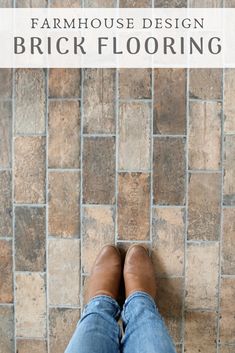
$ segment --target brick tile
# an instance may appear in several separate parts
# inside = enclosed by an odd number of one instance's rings
[[[41,133],[45,132],[45,122],[46,102],[45,91],[46,93],[45,85],[46,87],[45,73],[43,69],[17,69],[15,76],[15,88],[16,92],[15,105],[15,133]]]
[[[55,8],[73,8],[82,7],[82,0],[50,0],[50,7]]]
[[[190,69],[189,88],[189,94],[191,98],[208,99],[206,100],[213,99],[222,99],[222,70],[220,69],[209,68],[203,69]]]
[[[221,103],[207,102],[191,102],[190,104],[189,139],[189,169],[201,169],[218,170],[221,165]]]
[[[114,244],[115,240],[115,218],[114,209],[111,207],[99,207],[99,208],[90,206],[92,207],[85,207],[83,211],[83,239],[82,246],[83,244],[82,255],[82,271],[85,273],[89,273],[96,258],[96,257],[104,245],[109,244]]]
[[[79,305],[80,283],[79,275],[80,271],[80,239],[57,239],[55,240],[49,240],[48,257],[49,275],[50,279],[49,286],[49,299],[51,305]]]
[[[220,353],[234,353],[235,351],[235,345],[231,346],[225,345],[221,346],[220,345],[219,352]]]
[[[150,224],[150,179],[149,174],[143,173],[120,173],[118,180],[119,185],[118,202],[118,231],[119,239],[132,240],[149,240]]]
[[[163,137],[154,139],[153,154],[153,183],[154,203],[162,205],[183,205],[185,202],[185,150],[185,138],[167,138]]]
[[[170,279],[157,279],[157,286],[158,290],[157,293],[157,305],[161,314],[163,317],[169,330],[170,334],[175,342],[176,343],[181,341],[182,337],[182,314],[183,292],[183,278],[172,278]]]
[[[30,8],[28,7],[36,8],[40,8],[47,7],[48,3],[48,1],[46,0],[16,0],[16,7],[19,8]]]
[[[89,7],[93,8],[91,7],[97,8],[95,7],[99,8],[98,7],[100,8],[105,7],[103,8],[108,7],[116,7],[117,1],[118,0],[84,0],[85,2],[84,7]]]
[[[235,278],[222,278],[221,283],[220,309],[220,342],[223,344],[235,344],[235,318],[234,314],[235,310]]]
[[[0,302],[3,303],[9,303],[13,302],[13,282],[12,263],[12,242],[10,241],[4,240],[0,240]]]
[[[41,274],[37,273],[30,274],[24,273],[26,274],[21,273],[16,275],[16,303],[15,307],[16,323],[16,336],[21,337],[26,337],[41,338],[45,337],[46,333],[46,301],[45,276]]]
[[[0,98],[11,98],[12,96],[12,70],[10,69],[2,69],[1,67],[0,72]],[[3,7],[1,3],[0,1],[0,6]]]
[[[120,99],[151,99],[151,69],[126,69],[124,68],[119,70],[119,95]]]
[[[49,167],[54,168],[79,168],[80,164],[80,106],[78,101],[51,101],[49,105],[49,142],[48,149]]]
[[[50,342],[49,346],[50,352],[63,353],[65,350],[73,334],[80,316],[80,309],[56,308],[51,308],[49,317],[50,323],[49,322],[50,336]]]
[[[188,239],[201,240],[219,240],[220,229],[221,207],[220,208],[221,194],[220,196],[221,175],[216,173],[199,173],[195,174],[189,174],[189,197],[188,220]]]
[[[0,306],[0,352],[3,353],[10,353],[14,352],[14,317],[13,306]]]
[[[185,348],[184,353],[197,353],[199,352],[204,353],[216,353],[216,344],[217,332],[216,328],[217,324],[216,322],[217,317],[216,313],[212,312],[197,311],[193,312],[186,312],[185,317]]]
[[[235,1],[233,0],[224,0],[224,7],[233,8],[235,7]]]
[[[155,7],[177,7],[175,8],[187,7],[187,0],[155,0]]]
[[[12,186],[12,182],[11,173],[7,171],[0,171],[0,200],[1,198],[0,207],[0,236],[12,236],[12,199],[11,201],[12,194],[11,190]]]
[[[45,137],[32,137],[27,136],[23,137],[17,137],[15,140],[15,167],[14,171],[15,189],[15,201],[18,203],[44,203],[45,201]]]
[[[0,101],[0,167],[3,168],[10,168],[11,166],[11,145],[12,125],[12,106],[11,102],[5,101]]]
[[[0,0],[0,8],[5,8],[12,7],[12,0]]]
[[[50,235],[70,237],[75,237],[79,235],[80,229],[80,224],[79,220],[80,214],[80,208],[79,204],[80,196],[80,172],[50,172],[49,175],[49,223],[48,223]]]
[[[119,3],[119,7],[122,8],[130,8],[134,7],[132,8],[138,7],[136,8],[141,7],[151,7],[151,0],[120,0]]]
[[[235,176],[235,162],[234,158],[235,152],[235,135],[225,136],[224,153],[224,191],[223,189],[224,195],[224,204],[227,205],[235,205],[235,182],[234,184]]]
[[[84,69],[84,104],[83,108],[84,112],[84,133],[115,133],[115,69]]]
[[[115,200],[115,138],[111,137],[99,137],[95,138],[84,138],[83,161],[83,202],[89,204],[113,204]]]
[[[119,169],[130,170],[143,170],[147,171],[150,167],[150,128],[151,108],[150,104],[142,103],[123,103],[120,105],[119,128]]]
[[[185,69],[155,69],[155,76],[154,81],[155,91],[154,114],[153,129],[155,134],[185,134],[186,124],[186,73]]]
[[[18,339],[17,342],[17,353],[30,353],[28,352],[37,353],[47,353],[47,344],[45,340],[32,340],[22,339]]]
[[[224,129],[226,133],[235,133],[235,104],[234,100],[235,90],[235,69],[227,69],[225,70],[224,81]],[[234,8],[235,6],[235,1],[234,3]]]
[[[186,273],[186,307],[189,309],[215,309],[217,305],[218,280],[219,264],[219,248],[218,243],[208,243],[188,244],[187,252]]]
[[[74,69],[62,68],[64,69],[51,68],[49,74],[49,96],[58,98],[59,97],[63,97],[67,98],[74,97],[80,97],[81,93],[80,91],[81,81],[81,76],[80,69]]]
[[[210,8],[223,7],[223,0],[189,0],[189,7],[202,8]]]
[[[46,218],[45,208],[32,207],[16,207],[15,210],[15,267],[17,271],[39,271],[43,272],[45,269],[45,261],[46,251],[45,247],[46,239]]]
[[[235,275],[235,209],[225,208],[223,212],[224,212],[223,223],[223,229],[222,250],[222,273],[225,274],[231,275]]]
[[[156,273],[159,276],[179,276],[183,275],[184,267],[184,227],[185,229],[184,220],[185,216],[184,209],[176,208],[162,208],[160,209],[153,209],[153,251],[152,255]]]

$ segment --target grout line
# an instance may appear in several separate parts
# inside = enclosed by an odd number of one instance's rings
[[[81,306],[77,305],[49,305],[49,308],[54,309],[60,308],[61,310],[61,308],[66,309],[81,309]]]
[[[79,278],[80,284],[80,305],[82,309],[84,304],[83,295],[83,279],[82,275],[83,255],[83,130],[84,108],[84,69],[80,69],[81,75],[81,104],[80,109],[81,115],[80,113],[81,118],[80,143],[80,171],[81,169],[80,176],[80,274]],[[84,7],[84,0],[83,1],[82,7]]]
[[[115,134],[102,133],[98,134],[100,133],[87,134],[89,133],[85,133],[84,132],[83,137],[88,138],[96,138],[101,137],[99,138],[104,137],[115,137]]]
[[[45,132],[41,133],[37,133],[33,132],[34,133],[15,133],[14,135],[14,139],[18,138],[19,137],[36,137],[34,138],[39,137],[46,137],[46,136]]]
[[[116,136],[115,145],[116,143],[115,158],[116,169],[115,172],[115,233],[114,237],[115,243],[116,245],[118,241],[118,179],[119,171],[118,173],[119,161],[119,106],[120,102],[119,91],[119,70],[117,67],[115,72],[116,76],[116,86],[115,91],[116,89],[115,96],[115,107],[116,115],[115,113],[116,121]],[[119,8],[119,3],[118,6]]]
[[[199,170],[192,170],[188,169],[188,173],[195,174],[212,174],[212,173],[216,174],[220,174],[223,172],[220,170],[203,170],[205,169]]]
[[[150,127],[150,232],[151,250],[153,246],[153,161],[154,135],[153,130],[154,110],[154,101],[155,97],[154,84],[155,74],[153,66],[151,69],[151,97],[152,95],[151,104],[151,108]],[[153,0],[152,1],[152,6],[154,6],[154,4]]]
[[[46,269],[43,273],[43,271],[28,271],[20,270],[16,270],[15,273],[17,274],[24,275],[28,275],[35,274],[35,273],[40,275],[43,276],[46,274]]]
[[[48,172],[62,172],[60,173],[65,172],[81,172],[81,169],[79,168],[47,168],[48,170]]]
[[[149,170],[135,169],[121,169],[119,170],[118,168],[117,173],[143,173],[150,174],[151,172],[151,167]],[[151,148],[149,149],[151,150]],[[151,151],[150,152],[151,155]],[[151,146],[151,143],[150,144]]]
[[[204,244],[216,244],[220,242],[217,240],[187,240],[187,244],[196,244],[200,245],[201,243],[201,245]]]
[[[235,273],[234,275],[222,274],[221,273],[221,278],[228,278],[235,279]]]
[[[82,207],[85,208],[112,208],[110,207],[114,208],[116,206],[113,204],[83,204]]]
[[[8,236],[2,236],[1,235],[0,240],[10,241],[13,241],[13,238]]]
[[[2,302],[4,303],[0,303],[0,307],[3,306],[14,307],[14,302],[12,303],[6,303]]]
[[[189,98],[189,102],[205,103],[221,103],[224,101],[221,99],[210,99],[190,98],[189,96],[188,100]]]
[[[81,97],[51,97],[47,96],[48,100],[53,102],[54,101],[66,101],[64,102],[69,101],[81,101]]]
[[[16,203],[12,206],[15,208],[20,207],[27,207],[31,208],[29,207],[36,208],[41,208],[46,207],[46,204],[20,204]]]
[[[117,239],[117,243],[119,244],[122,243],[126,243],[141,244],[151,244],[151,240],[131,240],[121,239]]]
[[[186,135],[182,134],[153,134],[153,137],[156,138],[165,138],[163,139],[172,138],[186,138]]]
[[[130,98],[128,99],[119,99],[120,104],[125,103],[138,103],[147,104],[152,103],[152,99],[151,98],[145,99],[134,99]]]
[[[174,208],[185,209],[186,207],[186,205],[160,205],[157,204],[152,206],[154,208],[168,208],[170,209]]]

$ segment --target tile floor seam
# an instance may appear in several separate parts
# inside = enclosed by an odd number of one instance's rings
[[[81,114],[80,121],[81,127],[80,134],[81,132],[80,149],[81,149],[80,154],[80,170],[81,168],[80,177],[80,274],[79,278],[80,284],[80,302],[81,310],[83,309],[84,303],[83,293],[84,287],[84,283],[82,274],[83,262],[83,152],[84,144],[83,146],[84,140],[83,128],[84,118],[84,69],[81,69],[81,79],[80,83],[81,99],[81,105],[80,110]],[[84,7],[84,0],[82,2],[82,7]]]
[[[115,136],[116,134],[115,143],[116,148],[115,151],[115,164],[116,168],[115,173],[115,216],[114,237],[115,243],[117,246],[119,236],[118,231],[118,195],[119,179],[118,181],[119,174],[118,169],[119,171],[119,153],[118,155],[119,149],[119,112],[120,112],[119,108],[120,104],[119,83],[119,68],[116,68],[115,75],[115,85],[116,83],[115,90],[115,119],[116,117],[115,126]],[[117,0],[116,6],[117,4],[117,8],[119,8],[119,3]]]
[[[155,76],[154,73],[154,69],[152,66],[151,73],[151,108],[150,129],[150,152],[149,150],[150,156],[149,155],[150,163],[150,173],[149,171],[150,177],[150,234],[149,238],[151,246],[151,250],[152,252],[153,244],[153,194],[153,159],[154,133],[153,125],[154,117],[154,105],[155,97],[154,80]],[[154,5],[154,1],[152,1],[152,8]]]

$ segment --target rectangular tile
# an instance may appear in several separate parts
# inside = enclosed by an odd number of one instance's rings
[[[235,318],[234,314],[235,310],[235,278],[222,278],[221,283],[220,306],[220,342],[223,344],[235,344]]]
[[[186,167],[185,158],[185,138],[174,138],[162,137],[160,138],[154,138],[153,149],[153,192],[154,204],[163,205],[184,205],[185,201],[185,171]]]
[[[116,78],[115,69],[84,69],[84,94],[83,108],[84,116],[84,133],[115,133],[115,99],[116,91],[115,86]]]
[[[228,345],[222,345],[221,347],[220,345],[219,352],[220,353],[234,353],[235,351],[235,345],[232,346]]]
[[[83,157],[83,203],[92,204],[113,204],[115,201],[115,137],[90,137],[88,138],[84,138]]]
[[[233,0],[224,0],[224,7],[233,8],[235,7],[235,1]]]
[[[37,271],[42,272],[45,270],[46,262],[46,215],[45,208],[31,207],[16,207],[15,210],[15,269],[18,271]]]
[[[16,336],[21,337],[26,337],[41,338],[45,337],[46,333],[46,289],[45,276],[41,274],[37,273],[30,274],[26,273],[21,273],[16,275],[16,302],[15,306],[16,324]]]
[[[154,5],[155,3],[155,7],[173,7],[171,8],[177,7],[175,8],[187,7],[187,0],[155,0]]]
[[[221,205],[220,207],[221,197],[221,175],[216,173],[199,173],[193,174],[189,174],[189,192],[188,217],[188,239],[192,240],[219,240],[220,231]]]
[[[17,8],[30,8],[28,7],[36,8],[40,8],[47,7],[48,3],[48,1],[46,0],[16,0],[16,4],[15,4]]]
[[[95,7],[93,8],[100,7],[98,8],[107,7],[116,7],[117,4],[117,0],[84,0],[84,7]]]
[[[222,99],[222,70],[220,69],[208,68],[204,69],[190,69],[189,84],[189,94],[190,98],[209,100]]]
[[[235,133],[235,104],[234,100],[235,90],[235,69],[226,69],[224,72],[224,129],[226,133]],[[235,6],[235,1],[234,3],[234,8]]]
[[[43,69],[17,69],[15,75],[15,132],[20,134],[21,133],[45,133],[45,124],[46,102],[46,82],[45,73]]]
[[[153,209],[153,223],[152,238],[153,236],[152,245],[152,257],[156,272],[157,276],[182,276],[184,271],[184,255],[185,213],[184,209],[171,207],[173,208],[163,208]]]
[[[49,218],[48,222],[49,232],[50,235],[58,236],[71,237],[78,237],[80,230],[80,223],[79,219],[80,215],[80,172],[49,172]]]
[[[0,171],[0,200],[1,198],[0,207],[0,236],[4,237],[5,236],[11,237],[12,235],[12,177],[11,172],[5,171]]]
[[[224,274],[231,275],[235,275],[235,208],[225,208],[223,211],[223,227],[222,248],[222,273]]]
[[[80,239],[56,239],[54,240],[49,240],[48,251],[48,269],[50,281],[49,284],[49,300],[51,305],[79,305],[80,285]]]
[[[47,342],[44,340],[38,340],[30,339],[32,340],[26,339],[17,339],[17,353],[30,353],[28,352],[35,353],[47,353]]]
[[[82,7],[82,0],[50,0],[50,7],[57,8],[73,8]]]
[[[150,178],[149,174],[145,173],[119,173],[118,182],[118,235],[119,239],[132,240],[149,240],[150,232]]]
[[[218,285],[219,263],[219,244],[216,242],[212,243],[208,243],[204,243],[192,244],[188,244],[187,249],[186,272],[186,295],[185,299],[186,303],[186,308],[191,309],[216,309],[217,305]]]
[[[0,352],[3,353],[10,353],[14,352],[14,317],[13,306],[0,306]]]
[[[80,106],[79,101],[58,101],[50,101],[49,106],[49,112],[48,127],[49,131],[48,152],[48,159],[49,167],[54,168],[80,168]]]
[[[3,168],[10,168],[11,166],[11,154],[12,150],[11,146],[12,140],[11,135],[12,137],[12,103],[9,101],[0,101],[0,167]]]
[[[223,7],[223,0],[189,0],[189,7],[204,8],[210,8]]]
[[[152,69],[129,69],[123,68],[119,70],[119,99],[151,99],[151,75]]]
[[[12,0],[0,0],[0,8],[6,8],[14,6],[13,5]]]
[[[49,72],[49,97],[61,98],[59,97],[68,98],[77,97],[77,98],[81,96],[81,74],[80,69],[62,68],[59,69],[55,68],[51,68]]]
[[[15,194],[15,199],[16,203],[45,203],[45,179],[46,175],[45,168],[45,153],[46,155],[45,146],[46,142],[45,137],[37,137],[25,136],[15,138],[14,148],[15,152],[14,173],[14,178],[15,184],[14,188]]]
[[[95,260],[97,255],[104,245],[109,244],[114,244],[115,240],[115,215],[113,207],[97,207],[92,206],[83,208],[83,225],[82,258],[82,271],[85,273],[90,273],[93,264]]]
[[[120,103],[119,128],[119,170],[149,171],[150,165],[150,130],[151,108],[151,104],[133,102],[133,103]]]
[[[14,299],[13,298],[13,267],[12,260],[13,262],[12,253],[12,242],[7,240],[0,240],[0,303],[12,303]]]
[[[134,7],[132,8],[138,7],[136,8],[141,7],[151,7],[151,0],[120,0],[119,3],[119,7],[122,8],[130,8]]]
[[[189,109],[189,169],[218,170],[221,166],[221,123],[222,107],[221,103],[211,102],[201,102],[191,102]]]
[[[12,69],[5,69],[1,68],[0,71],[0,98],[7,99],[11,98],[12,96]],[[3,7],[1,1],[0,3],[0,7]]]
[[[224,150],[224,186],[223,190],[224,196],[224,201],[223,201],[225,205],[235,205],[235,182],[234,184],[235,176],[235,161],[234,157],[235,153],[235,135],[229,135],[225,137]]]
[[[186,69],[155,69],[154,74],[154,90],[155,94],[154,101],[154,112],[153,129],[155,134],[170,134],[174,135],[185,134],[186,126]]]

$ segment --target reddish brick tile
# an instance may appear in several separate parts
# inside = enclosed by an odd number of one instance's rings
[[[150,179],[149,174],[141,173],[120,173],[118,181],[119,186],[118,201],[118,231],[119,239],[132,240],[149,240],[150,224]]]
[[[119,128],[119,169],[130,170],[145,170],[147,171],[150,167],[150,126],[151,108],[150,104],[136,102],[132,103],[123,103],[120,105]]]
[[[83,161],[83,202],[89,204],[113,204],[115,200],[115,138],[111,137],[90,137],[88,138],[84,138]]]
[[[186,271],[186,307],[189,309],[216,309],[217,304],[218,284],[219,262],[219,248],[218,243],[208,243],[204,243],[192,244],[188,244],[187,252]]]
[[[235,133],[235,104],[234,100],[235,88],[235,69],[227,69],[225,70],[224,81],[224,129],[226,133]],[[235,0],[234,2],[234,8],[235,6]]]
[[[12,195],[12,180],[11,173],[7,171],[0,171],[0,200],[1,198],[0,207],[0,236],[12,236],[12,199],[11,201]]]
[[[202,8],[210,8],[223,7],[223,0],[189,0],[189,7]]]
[[[119,95],[120,99],[151,99],[151,69],[131,69],[119,69]]]
[[[79,220],[80,210],[79,204],[80,194],[80,172],[49,172],[49,219],[48,223],[50,235],[70,237],[75,237],[79,235],[80,229],[80,224]]]
[[[50,308],[49,321],[50,338],[49,343],[50,352],[63,353],[65,350],[73,334],[80,316],[80,309],[56,308]]]
[[[45,269],[45,259],[46,251],[45,247],[46,237],[46,219],[45,208],[32,207],[16,207],[15,210],[15,267],[17,271],[39,271],[43,272]]]
[[[51,101],[49,105],[49,142],[48,149],[49,167],[54,168],[79,168],[80,164],[80,106],[78,101]]]
[[[73,8],[82,7],[82,0],[50,0],[50,7],[57,8]]]
[[[222,249],[222,270],[223,274],[234,275],[235,275],[235,208],[233,209],[228,208],[228,209],[225,208],[223,212],[224,212],[223,223],[223,228]]]
[[[0,97],[5,99],[6,98],[11,98],[12,96],[12,70],[10,69],[2,69],[1,67],[0,72]],[[0,1],[0,6],[3,7],[1,3]]]
[[[83,211],[83,239],[82,246],[83,244],[82,255],[82,271],[85,273],[90,273],[91,269],[96,257],[100,251],[103,246],[107,244],[114,244],[115,240],[115,224],[114,209],[111,207],[92,207],[85,207]]]
[[[173,7],[171,8],[177,7],[175,8],[187,7],[187,0],[155,0],[155,7]]]
[[[156,273],[159,276],[182,276],[184,269],[184,227],[185,229],[184,220],[184,209],[176,208],[161,208],[159,209],[153,209],[153,251],[152,255]]]
[[[64,69],[51,68],[49,74],[49,96],[58,98],[59,97],[63,97],[67,98],[74,97],[80,97],[81,94],[80,90],[81,80],[81,76],[80,69],[72,69],[62,68]]]
[[[11,102],[5,101],[0,101],[0,167],[3,168],[10,168],[11,166],[11,144],[12,124],[12,106]]]
[[[153,154],[153,183],[154,203],[162,205],[183,205],[185,202],[185,150],[185,138],[170,138],[162,137],[154,139]]]
[[[36,353],[47,353],[47,342],[44,340],[33,340],[21,339],[17,339],[17,353],[27,353],[31,352]]]
[[[222,278],[221,283],[220,307],[220,342],[223,344],[235,344],[235,315],[234,317],[235,309],[235,278]]]
[[[97,6],[97,8],[104,7],[104,8],[106,7],[110,8],[108,7],[116,7],[117,1],[118,0],[84,0],[85,2],[84,7],[92,7],[96,8]]]
[[[122,8],[132,8],[138,7],[136,8],[143,7],[151,7],[151,0],[120,0],[119,3],[119,7]]]
[[[155,78],[154,82],[155,90],[154,117],[153,128],[155,134],[185,134],[186,124],[186,71],[183,69],[155,69]]]
[[[235,161],[234,157],[235,153],[235,135],[225,136],[224,153],[224,191],[223,189],[224,195],[224,204],[227,205],[235,205],[235,182],[234,184],[235,176]]]
[[[47,7],[48,3],[48,1],[46,0],[16,0],[16,7],[19,8],[30,8],[28,7],[36,8],[40,8]]]
[[[15,166],[14,170],[15,190],[15,201],[18,203],[45,203],[45,137],[32,137],[26,136],[24,137],[17,137],[15,140]]]
[[[199,173],[195,174],[189,174],[189,197],[188,220],[188,239],[201,240],[218,240],[220,232],[220,227],[221,209],[220,205],[221,199],[220,189],[221,181],[221,175],[216,173]]]
[[[0,351],[3,353],[10,353],[14,352],[14,317],[13,306],[0,306]]]
[[[12,242],[10,241],[4,240],[0,240],[0,302],[3,303],[9,303],[13,302],[13,282],[12,263]]]
[[[84,133],[115,133],[115,69],[85,69],[84,74]]]
[[[207,68],[205,69],[190,69],[189,90],[189,94],[191,98],[208,99],[206,100],[213,99],[222,99],[222,69],[215,69]]]

